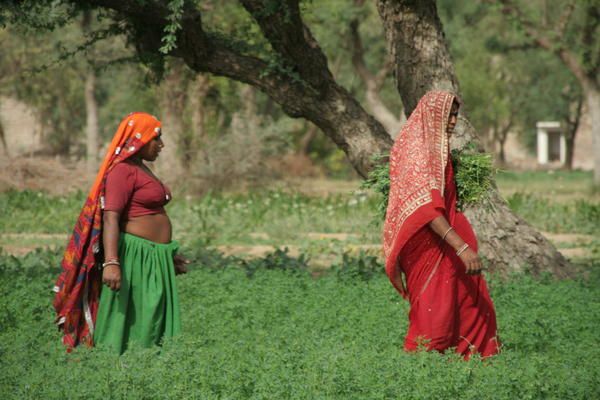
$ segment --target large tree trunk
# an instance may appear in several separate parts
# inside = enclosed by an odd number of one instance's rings
[[[404,116],[400,109],[395,115],[384,103],[379,94],[387,76],[391,73],[392,62],[385,62],[378,72],[374,74],[368,69],[364,57],[364,48],[360,34],[359,27],[361,22],[358,16],[349,23],[350,45],[352,52],[352,63],[356,72],[363,82],[366,88],[366,94],[365,98],[368,109],[383,125],[391,137],[395,137],[403,123],[405,122],[405,118],[398,118],[396,115]],[[364,0],[355,0],[355,6],[361,6],[364,4]]]
[[[6,140],[5,133],[5,132],[2,124],[0,120],[0,141],[2,145],[3,151],[5,156],[9,157],[10,156],[9,151]]]
[[[189,67],[198,72],[207,72],[249,84],[264,92],[282,107],[290,117],[303,117],[314,123],[345,152],[352,165],[361,176],[366,177],[374,164],[373,155],[388,154],[393,141],[380,122],[367,113],[353,96],[336,82],[327,64],[327,60],[319,45],[302,19],[298,0],[279,0],[266,12],[264,0],[239,0],[258,25],[270,46],[277,68],[265,60],[254,56],[240,53],[235,46],[224,40],[217,41],[203,30],[201,13],[193,2],[184,2],[183,15],[177,35],[177,47],[169,54],[183,59]],[[379,0],[379,10],[385,25],[386,35],[396,67],[395,74],[406,115],[410,114],[420,98],[427,90],[435,88],[458,91],[458,85],[433,0],[391,1]],[[532,266],[533,272],[550,271],[557,276],[567,276],[569,272],[566,261],[544,237],[510,212],[504,201],[495,193],[492,212],[482,208],[468,210],[480,238],[482,254],[489,260],[491,269],[506,272]],[[132,37],[139,53],[157,54],[170,12],[166,6],[151,2],[140,3],[134,0],[86,0],[91,4],[112,9],[129,19]],[[476,139],[475,131],[463,115],[459,120],[457,137],[452,142],[456,148]]]
[[[396,63],[395,76],[406,114],[410,114],[422,96],[428,91],[434,89],[452,91],[459,94],[459,87],[434,0],[378,0],[378,9],[383,22],[389,49]],[[573,272],[566,260],[547,239],[520,218],[513,214],[495,189],[490,204],[469,208],[466,213],[472,223],[479,239],[480,252],[487,261],[489,269],[503,274],[528,268],[535,273],[548,271],[559,277],[570,276]],[[476,132],[462,111],[451,144],[452,148],[461,148],[471,141],[479,145]]]
[[[575,146],[575,138],[580,125],[583,105],[583,96],[579,96],[576,101],[571,103],[568,117],[566,119],[566,154],[565,167],[568,171],[573,169]]]
[[[96,73],[92,67],[88,65],[85,80],[84,94],[86,107],[86,166],[88,173],[94,173],[98,167],[99,140],[98,135],[99,130],[98,113],[98,105],[96,97]],[[89,34],[91,27],[91,20],[92,16],[91,11],[87,10],[83,13],[81,25],[84,34]]]
[[[596,189],[600,189],[600,91],[597,85],[593,85],[589,83],[583,86],[585,99],[587,104],[588,111],[590,115],[592,134],[592,140],[594,168],[594,185]]]
[[[96,171],[97,168],[99,144],[98,137],[99,126],[98,119],[98,104],[95,96],[96,76],[94,71],[91,70],[87,73],[85,85],[86,120],[86,163],[88,172],[92,173]]]
[[[499,151],[499,159],[500,165],[505,165],[506,163],[505,147],[509,132],[512,126],[510,118],[506,125],[502,126],[498,126],[502,124],[499,122],[495,128],[495,136],[498,143]]]

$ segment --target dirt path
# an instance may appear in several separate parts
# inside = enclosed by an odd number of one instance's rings
[[[336,241],[335,251],[329,252],[325,251],[321,254],[311,256],[311,264],[321,267],[329,265],[342,253],[358,254],[362,251],[368,254],[382,257],[382,249],[380,243],[361,244],[343,243],[360,238],[360,235],[349,233],[337,233],[309,232],[305,236],[312,240],[327,242]],[[53,246],[68,239],[68,235],[53,233],[2,233],[0,237],[0,245],[5,253],[17,256],[22,256],[39,247],[46,248]],[[589,244],[593,241],[594,237],[590,235],[578,234],[561,234],[542,232],[550,241],[559,247],[559,251],[568,259],[590,257]],[[300,257],[301,247],[295,244],[282,244],[278,245],[264,244],[255,245],[230,244],[215,246],[216,249],[227,255],[252,258],[262,258],[278,249],[288,248],[288,254],[292,257]],[[265,232],[256,232],[249,235],[253,238],[268,241],[273,239]],[[55,243],[43,243],[49,241]]]

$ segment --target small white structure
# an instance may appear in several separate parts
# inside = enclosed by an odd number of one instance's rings
[[[557,162],[561,165],[564,165],[566,161],[566,138],[559,122],[551,121],[541,121],[536,124],[537,132],[537,152],[538,164],[544,165]]]

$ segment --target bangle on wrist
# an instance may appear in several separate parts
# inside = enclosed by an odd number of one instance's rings
[[[111,265],[116,265],[120,267],[120,263],[119,260],[115,259],[111,259],[113,260],[109,260],[103,263],[102,264],[102,268],[106,268],[104,267]]]
[[[469,245],[466,243],[465,243],[457,250],[456,255],[459,256],[468,248],[469,248]]]
[[[453,230],[453,227],[449,227],[443,235],[442,238],[443,242],[444,241],[446,237],[451,230]]]

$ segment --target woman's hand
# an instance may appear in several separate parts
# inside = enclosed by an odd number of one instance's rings
[[[476,252],[469,247],[461,253],[459,257],[463,262],[466,268],[467,274],[477,274],[481,272],[482,267],[482,263],[480,258]]]
[[[102,282],[108,286],[111,290],[116,291],[120,289],[121,283],[121,273],[120,266],[116,265],[107,265],[103,270],[102,278]]]
[[[190,260],[189,260],[182,256],[178,254],[176,254],[173,259],[175,268],[175,271],[176,275],[184,274],[188,272],[186,265],[190,264]]]

